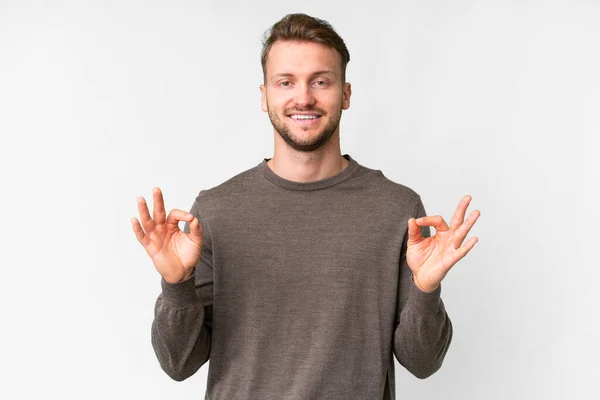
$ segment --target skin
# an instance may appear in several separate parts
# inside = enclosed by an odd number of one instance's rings
[[[142,245],[152,260],[157,270],[168,283],[176,283],[188,279],[191,275],[196,264],[200,258],[202,243],[202,229],[197,218],[191,214],[179,209],[173,209],[166,216],[162,192],[156,186],[153,190],[154,209],[151,217],[144,197],[138,197],[137,201],[140,218],[140,222],[135,218],[131,219],[132,226],[137,239]],[[190,222],[190,233],[186,234],[177,226],[180,221]]]
[[[286,179],[299,182],[307,182],[324,179],[337,174],[347,167],[348,161],[342,157],[340,147],[339,128],[342,112],[350,107],[351,84],[342,82],[341,58],[335,50],[317,43],[281,41],[273,45],[268,55],[265,80],[260,86],[262,111],[267,112],[273,126],[274,140],[274,154],[267,164],[277,174]],[[200,258],[202,243],[202,229],[197,218],[181,209],[174,209],[166,216],[162,191],[156,186],[153,190],[154,209],[151,217],[144,197],[137,198],[140,221],[135,218],[130,220],[137,239],[151,258],[157,270],[168,283],[176,283],[188,279]],[[458,204],[449,226],[440,215],[408,220],[407,263],[413,274],[413,279],[417,287],[424,292],[432,292],[436,290],[450,269],[471,250],[478,240],[477,236],[465,241],[466,236],[480,215],[479,210],[473,210],[465,220],[466,211],[472,197],[466,194]],[[322,115],[314,125],[302,125],[289,118],[289,114],[311,111]],[[435,234],[427,238],[420,236],[420,226],[429,226],[435,228]],[[179,221],[190,222],[190,234],[185,234],[179,227]]]
[[[470,195],[466,195],[461,200],[455,211],[449,227],[440,215],[431,216],[415,219],[411,217],[408,221],[408,237],[406,257],[407,263],[412,271],[415,284],[424,292],[433,292],[438,288],[441,282],[451,268],[471,250],[478,241],[476,236],[463,243],[466,236],[479,217],[481,211],[473,210],[465,220],[465,215],[469,204],[472,199]],[[429,226],[435,228],[435,234],[427,238],[423,238],[420,233],[420,226]]]

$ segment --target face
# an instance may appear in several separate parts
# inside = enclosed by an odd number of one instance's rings
[[[298,151],[305,152],[313,152],[327,143],[334,134],[339,134],[339,127],[342,111],[349,108],[351,88],[349,83],[342,83],[340,55],[333,49],[317,43],[278,41],[271,48],[267,59],[265,83],[261,87],[262,110],[268,113],[274,129],[289,146]]]

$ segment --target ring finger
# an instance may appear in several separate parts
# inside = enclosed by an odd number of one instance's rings
[[[454,233],[453,242],[455,248],[458,249],[462,244],[465,238],[472,227],[479,217],[481,212],[478,210],[473,210],[469,215],[463,224],[458,227]]]
[[[143,197],[139,197],[137,201],[138,203],[138,209],[139,211],[141,224],[145,232],[148,233],[154,230],[155,226],[154,222],[150,216],[147,205]]]

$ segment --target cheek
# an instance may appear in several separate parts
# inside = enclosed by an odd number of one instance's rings
[[[328,93],[321,98],[322,104],[326,104],[328,106],[326,107],[335,108],[337,107],[344,102],[344,98],[343,94],[336,91],[337,92]]]
[[[270,96],[265,99],[266,103],[271,110],[279,112],[281,110],[285,107],[286,103],[286,99],[283,99],[279,97],[274,96]]]

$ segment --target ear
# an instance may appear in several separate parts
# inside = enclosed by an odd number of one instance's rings
[[[351,89],[351,84],[347,82],[348,83],[344,83],[343,94],[342,109],[344,110],[348,109],[350,105]]]
[[[267,103],[266,88],[263,83],[260,85],[261,97],[261,108],[263,112],[268,112]]]

